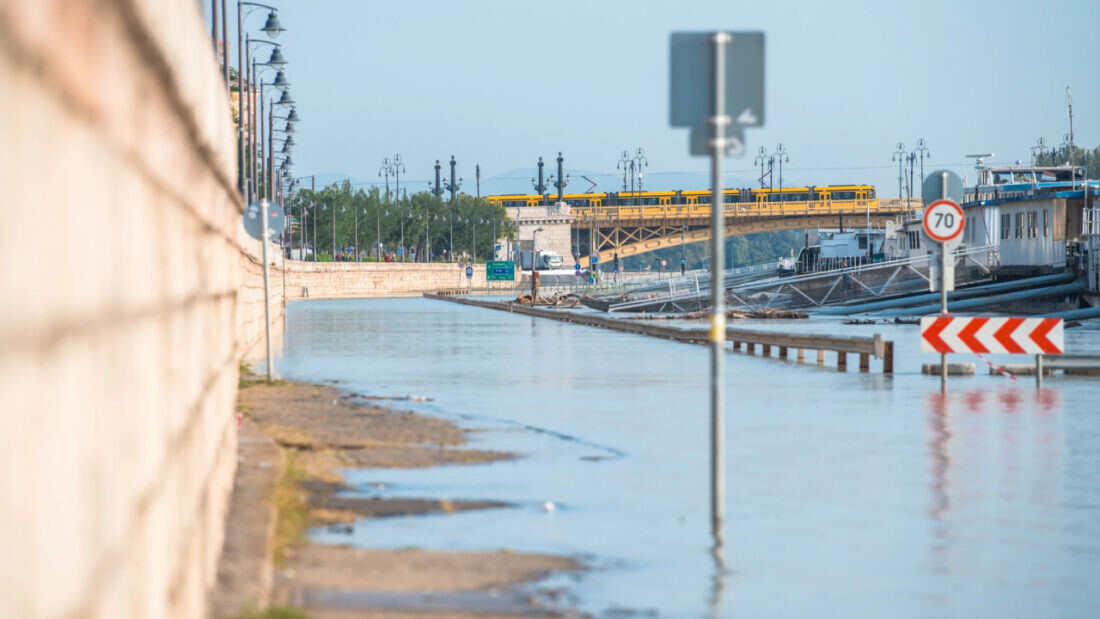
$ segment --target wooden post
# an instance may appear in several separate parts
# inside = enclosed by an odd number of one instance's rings
[[[859,368],[861,373],[865,373],[869,371],[869,353],[859,353]]]
[[[798,349],[797,350],[797,360],[799,363],[803,363],[805,359],[805,349],[800,348]]]
[[[847,366],[847,353],[839,351],[837,353],[837,369],[842,372],[846,372]]]
[[[894,341],[886,341],[884,344],[883,373],[886,374],[892,374],[894,365],[893,363]]]
[[[750,342],[746,342],[746,350],[747,354],[755,355],[755,344]]]
[[[822,349],[817,349],[817,365],[824,365],[825,361],[825,351]]]
[[[772,356],[771,355],[771,345],[767,344],[763,344],[762,347],[762,352],[763,356],[768,357]]]
[[[789,352],[788,347],[784,346],[779,346],[779,357],[783,359],[789,359]]]

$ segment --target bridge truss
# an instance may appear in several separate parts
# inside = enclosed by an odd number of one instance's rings
[[[593,206],[572,206],[572,225],[582,268],[589,267],[589,255],[597,249],[602,260],[607,263],[615,253],[621,258],[679,245],[708,241],[711,237],[709,204],[683,205]],[[800,202],[748,203],[729,203],[725,205],[727,237],[773,231],[819,228],[838,228],[863,229],[869,220],[872,226],[881,227],[885,221],[916,215],[922,207],[921,200],[872,199],[868,200],[840,200]]]

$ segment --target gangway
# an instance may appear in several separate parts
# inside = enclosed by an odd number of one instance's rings
[[[585,299],[585,305],[610,312],[636,311],[659,312],[683,312],[696,310],[708,306],[711,284],[711,278],[709,272],[698,272],[684,276],[675,276],[659,282],[633,286],[610,298]],[[747,282],[775,276],[778,270],[778,262],[745,266],[724,270],[724,284],[726,288]]]
[[[820,272],[745,284],[733,287],[727,294],[730,304],[754,308],[761,307],[811,308],[872,300],[927,290],[929,285],[929,261],[934,255],[923,253],[908,257]],[[991,269],[996,265],[997,253],[994,246],[981,246],[953,251],[956,287],[992,280]]]

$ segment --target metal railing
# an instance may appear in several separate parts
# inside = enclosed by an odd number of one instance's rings
[[[869,337],[848,337],[825,335],[784,333],[733,328],[727,328],[726,340],[732,343],[732,350],[738,350],[745,344],[747,354],[755,354],[755,345],[761,345],[762,356],[770,356],[772,347],[777,348],[778,358],[789,359],[789,350],[797,350],[797,361],[804,361],[804,350],[817,350],[817,365],[824,365],[826,351],[837,354],[837,368],[841,371],[847,370],[847,354],[858,354],[860,371],[869,371],[869,361],[872,356],[883,360],[883,373],[893,374],[893,342],[882,339],[880,333]],[[510,303],[469,299],[425,293],[425,297],[440,300],[596,327],[695,344],[707,344],[711,341],[707,329],[681,329],[649,324],[633,320],[622,320],[567,311],[544,309]]]
[[[1041,388],[1044,371],[1061,370],[1068,373],[1076,370],[1094,372],[1100,372],[1100,355],[1079,354],[1075,355],[1058,355],[1036,354],[1035,359],[1035,366],[1036,384]]]

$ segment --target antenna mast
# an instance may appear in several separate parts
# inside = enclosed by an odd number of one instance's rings
[[[1074,143],[1073,127],[1072,99],[1069,86],[1067,84],[1066,91],[1066,102],[1068,111],[1069,125],[1069,151],[1070,157],[1071,175],[1073,174],[1072,170],[1074,163],[1074,150],[1073,141]]]

